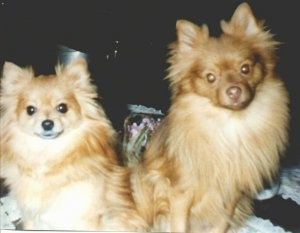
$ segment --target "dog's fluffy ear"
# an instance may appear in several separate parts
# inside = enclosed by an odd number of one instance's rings
[[[56,71],[57,75],[66,80],[70,81],[70,85],[71,84],[76,88],[82,88],[90,85],[90,74],[88,70],[88,65],[85,59],[81,58],[76,58],[78,59],[75,59],[65,66],[59,65],[56,66]]]
[[[230,21],[226,23],[225,19],[220,22],[223,32],[227,34],[234,35],[248,36],[255,35],[262,31],[263,27],[263,21],[258,21],[254,16],[250,7],[248,3],[244,2],[239,5],[236,9],[232,16]]]
[[[11,92],[11,94],[16,90],[18,90],[24,86],[26,84],[31,81],[31,80],[34,76],[34,73],[32,67],[22,68],[15,64],[11,62],[5,62],[3,68],[1,82],[1,87],[2,91],[4,91],[8,93]]]
[[[78,102],[81,106],[82,112],[88,117],[93,118],[100,115],[103,116],[105,115],[103,110],[94,100],[98,98],[97,86],[93,84],[90,75],[88,68],[88,64],[86,60],[82,58],[76,58],[69,63],[65,66],[61,65],[56,65],[56,72],[57,76],[61,81],[66,83],[75,95]]]
[[[178,50],[183,53],[187,52],[188,53],[192,50],[193,50],[195,45],[199,42],[207,40],[209,36],[209,31],[207,25],[203,25],[201,28],[193,23],[186,20],[180,19],[182,20],[177,20],[176,25],[178,41]]]

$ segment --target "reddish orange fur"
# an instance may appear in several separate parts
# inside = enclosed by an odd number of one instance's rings
[[[16,199],[21,210],[24,223],[24,229],[37,230],[94,230],[103,231],[110,230],[121,231],[125,230],[132,231],[148,230],[147,225],[143,219],[139,217],[131,193],[128,170],[119,165],[115,149],[116,141],[116,134],[97,99],[97,93],[96,88],[91,82],[86,61],[79,59],[66,66],[57,65],[55,75],[43,75],[35,77],[32,68],[21,68],[9,62],[5,62],[1,82],[1,177],[5,178],[6,184],[10,187],[11,195]],[[60,132],[59,136],[52,138],[43,138],[42,122],[47,119],[54,120],[54,129]],[[65,103],[68,107],[68,111],[62,114],[56,110],[60,103]],[[33,115],[26,113],[27,106],[34,106],[38,109]]]
[[[279,170],[281,154],[283,156],[288,141],[289,99],[286,89],[274,70],[276,63],[275,50],[277,43],[269,32],[264,30],[262,22],[255,19],[248,4],[243,2],[236,10],[229,22],[221,21],[221,27],[223,31],[220,37],[210,37],[207,25],[199,26],[185,20],[177,20],[177,41],[171,44],[171,48],[169,61],[170,65],[168,78],[172,94],[171,104],[168,114],[151,139],[140,165],[133,169],[132,180],[134,194],[139,210],[156,231],[187,232],[220,232],[234,231],[245,222],[248,216],[252,214],[252,200],[263,187],[263,181],[272,182]],[[237,101],[229,96],[235,92],[230,87],[237,87],[241,94]]]

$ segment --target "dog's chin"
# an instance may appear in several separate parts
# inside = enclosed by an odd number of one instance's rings
[[[221,103],[221,106],[224,108],[231,110],[238,111],[246,109],[249,105],[251,101],[252,100],[247,100],[249,101],[245,101],[239,102],[240,101],[235,101],[228,103]]]
[[[44,132],[36,133],[34,134],[42,139],[46,140],[50,140],[58,138],[62,133],[62,130],[61,132],[57,132],[49,131],[51,132],[46,131],[42,131]]]

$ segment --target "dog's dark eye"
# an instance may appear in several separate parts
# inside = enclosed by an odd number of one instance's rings
[[[57,111],[61,113],[66,113],[68,110],[68,108],[66,104],[64,103],[60,103],[62,104],[59,104],[56,108]]]
[[[212,83],[216,80],[216,76],[214,74],[210,73],[209,72],[206,76],[208,82]]]
[[[243,74],[248,74],[250,71],[250,65],[248,64],[244,64],[243,66],[242,64],[241,71]]]
[[[26,110],[28,115],[30,116],[37,112],[37,108],[33,106],[29,105],[31,106],[27,106]]]

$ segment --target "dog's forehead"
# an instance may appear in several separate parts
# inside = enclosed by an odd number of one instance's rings
[[[207,51],[207,53],[213,54],[218,53],[220,54],[236,52],[240,52],[241,47],[244,47],[244,45],[239,39],[229,36],[222,35],[218,37],[209,37],[205,44],[199,45],[204,47],[202,48]]]
[[[214,64],[216,65],[219,63],[229,63],[233,65],[237,63],[240,63],[251,58],[253,54],[251,52],[247,47],[236,46],[233,44],[229,44],[221,40],[221,41],[217,39],[218,40],[213,40],[205,45],[205,46],[200,48],[201,52],[197,51],[197,53],[196,53],[199,58],[199,62],[203,63],[201,64],[206,64],[206,66],[210,66],[210,64]]]
[[[22,93],[22,94],[26,100],[30,99],[32,100],[37,99],[44,100],[48,99],[47,101],[66,98],[70,92],[68,90],[70,87],[63,82],[60,78],[54,75],[50,75],[46,76],[45,75],[41,75],[32,79],[30,83],[23,88]]]
[[[48,90],[48,91],[57,89],[61,88],[66,85],[65,82],[63,82],[61,77],[54,75],[50,74],[52,75],[40,75],[36,77],[33,78],[29,84],[28,82],[28,87],[32,89],[35,89]]]

